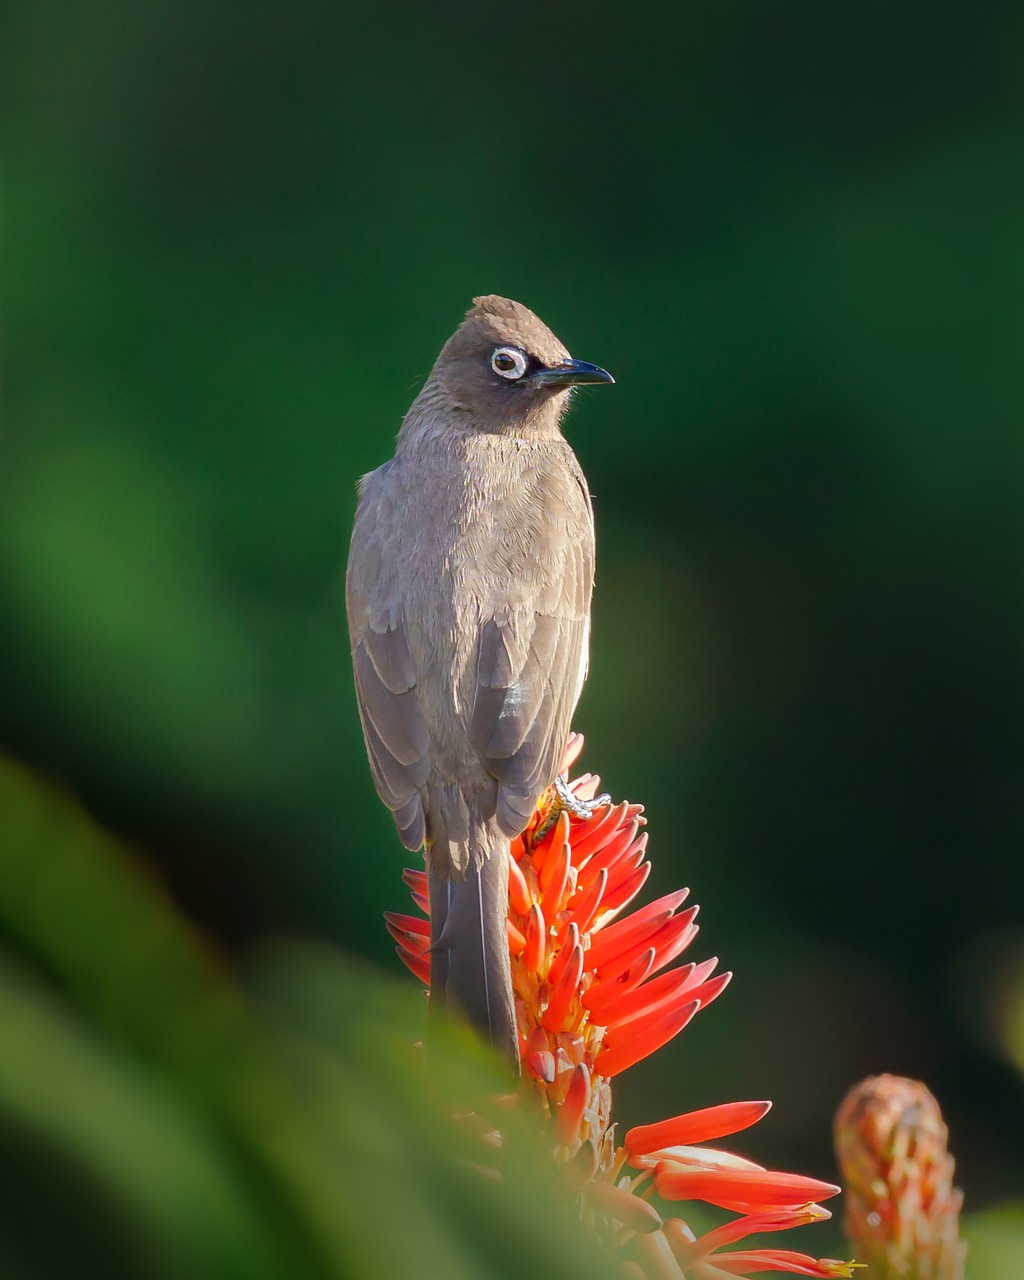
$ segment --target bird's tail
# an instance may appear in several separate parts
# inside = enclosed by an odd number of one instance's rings
[[[457,1006],[501,1054],[518,1067],[518,1048],[507,936],[509,855],[508,839],[495,830],[488,838],[478,867],[471,866],[456,880],[440,873],[433,859],[428,858],[428,877],[431,923],[431,999],[437,1009],[449,1004]]]

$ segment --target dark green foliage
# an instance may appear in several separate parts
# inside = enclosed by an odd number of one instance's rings
[[[688,882],[704,906],[702,944],[738,973],[729,995],[701,1025],[625,1079],[617,1097],[627,1123],[733,1097],[775,1097],[759,1157],[829,1177],[828,1117],[853,1079],[882,1069],[923,1077],[944,1104],[972,1204],[1024,1189],[1021,1083],[997,1015],[1019,975],[1024,867],[1021,501],[1023,180],[1018,9],[992,0],[953,16],[934,6],[729,3],[564,6],[539,13],[494,5],[199,4],[194,0],[0,5],[0,737],[9,752],[66,781],[94,815],[154,858],[187,916],[230,945],[285,931],[318,936],[389,964],[380,911],[402,905],[401,852],[368,778],[350,685],[339,588],[358,475],[386,458],[403,411],[473,293],[503,291],[531,305],[578,354],[612,370],[616,387],[580,397],[567,426],[595,493],[599,548],[592,673],[576,724],[590,739],[585,761],[617,793],[648,804],[657,892]],[[45,998],[21,995],[19,1008],[64,1036]]]

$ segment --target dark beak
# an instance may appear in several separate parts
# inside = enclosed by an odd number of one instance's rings
[[[556,366],[542,369],[530,375],[532,383],[543,386],[568,386],[598,383],[614,383],[614,378],[604,369],[594,364],[580,360],[570,360]]]

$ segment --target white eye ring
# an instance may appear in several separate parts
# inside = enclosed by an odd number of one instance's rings
[[[516,348],[505,346],[494,350],[490,359],[490,367],[495,374],[509,381],[514,381],[523,377],[527,369],[527,359],[523,352]]]

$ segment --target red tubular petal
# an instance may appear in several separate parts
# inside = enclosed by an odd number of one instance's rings
[[[526,946],[526,939],[523,933],[513,924],[511,920],[506,920],[506,927],[510,956],[515,957],[521,954],[524,950]]]
[[[586,932],[601,906],[608,879],[607,869],[602,868],[583,890],[577,892],[569,902],[569,907],[581,933]]]
[[[430,914],[429,905],[429,901],[427,893],[411,892],[411,897],[415,905],[429,918]]]
[[[553,826],[534,849],[532,853],[531,864],[539,875],[548,857],[553,849],[559,849],[569,838],[570,825],[568,811],[561,810]]]
[[[717,1254],[708,1261],[724,1274],[744,1277],[765,1271],[780,1272],[829,1279],[852,1276],[852,1263],[833,1259],[815,1259],[807,1255],[790,1251],[770,1249]]]
[[[413,955],[400,947],[396,947],[396,952],[403,963],[416,977],[429,987],[430,983],[430,958],[422,954],[418,955]]]
[[[640,841],[636,840],[631,843],[614,861],[608,864],[609,878],[606,893],[608,897],[615,893],[633,876],[644,861],[645,851],[640,845]]]
[[[588,950],[588,969],[598,969],[604,967],[642,944],[650,945],[650,941],[673,916],[671,908],[663,908],[658,914],[641,917],[639,912],[618,923],[613,929],[594,931]]]
[[[566,841],[560,848],[552,851],[541,870],[540,879],[542,890],[540,904],[546,920],[553,920],[561,907],[567,881],[570,864],[570,848]]]
[[[626,1190],[606,1182],[591,1182],[585,1189],[585,1193],[593,1205],[601,1212],[615,1219],[630,1230],[639,1233],[647,1233],[659,1230],[663,1224],[663,1220],[651,1204]]]
[[[634,1022],[631,1026],[629,1035],[601,1050],[594,1062],[595,1071],[607,1077],[613,1077],[661,1047],[682,1030],[699,1009],[699,1005],[694,1002],[677,1009],[673,1009],[648,1024]]]
[[[677,1262],[684,1268],[692,1261],[692,1252],[695,1242],[694,1234],[686,1222],[681,1219],[676,1218],[665,1221],[664,1231]]]
[[[563,776],[567,776],[570,770],[583,751],[585,740],[583,734],[576,732],[571,732],[568,739],[559,771]]]
[[[565,856],[565,846],[568,842],[568,833],[563,841],[552,841],[546,857],[536,868],[539,884],[542,892],[549,884],[553,876],[559,873],[561,863]],[[559,815],[559,825],[567,826],[569,822],[569,816],[566,810]]]
[[[623,848],[620,840],[599,850],[581,869],[581,877],[596,875],[601,868],[608,868],[611,877],[612,870],[620,860],[628,855],[633,857],[639,850],[641,857],[646,850],[648,839],[647,833],[642,833]],[[626,828],[627,832],[632,832],[640,824],[633,822]]]
[[[411,890],[415,892],[425,892],[427,888],[427,879],[425,871],[411,868],[404,868],[402,874],[402,879],[404,884]]]
[[[747,1213],[790,1207],[798,1207],[839,1194],[840,1187],[804,1176],[775,1171],[724,1167],[706,1168],[682,1168],[667,1162],[656,1167],[655,1180],[659,1194],[670,1200],[699,1199],[724,1208],[745,1205]]]
[[[718,962],[718,957],[711,957],[706,960],[695,964],[691,963],[684,967],[691,971],[686,989],[695,988],[703,984],[712,973]]]
[[[597,1025],[608,1026],[641,1007],[655,995],[660,996],[673,989],[680,997],[689,983],[693,964],[688,964],[641,985],[637,983],[626,984],[620,981],[596,983],[588,989],[582,1002],[591,1014],[591,1022]]]
[[[610,1029],[624,1028],[636,1021],[659,1015],[669,1008],[696,1001],[702,1008],[728,984],[732,974],[726,974],[691,991],[685,971],[673,971],[642,985],[632,993],[609,1006],[604,1013],[604,1024]],[[681,972],[686,975],[672,983],[665,983],[664,979]]]
[[[555,987],[559,982],[566,965],[572,956],[574,950],[580,943],[579,930],[573,922],[561,932],[556,942],[557,953],[552,962],[547,977],[548,983]]]
[[[570,784],[570,789],[579,800],[586,802],[592,801],[596,796],[600,788],[600,775],[586,773],[581,775]],[[602,811],[609,806],[601,806]]]
[[[557,1140],[561,1145],[570,1146],[577,1140],[584,1110],[590,1094],[590,1074],[586,1065],[581,1063],[574,1068],[562,1103],[555,1117],[555,1132]]]
[[[747,1215],[727,1222],[696,1239],[690,1238],[688,1242],[676,1241],[672,1244],[677,1257],[684,1265],[698,1261],[725,1245],[734,1243],[751,1235],[786,1230],[830,1219],[831,1213],[820,1206],[808,1204],[802,1207],[765,1213]]]
[[[650,862],[644,862],[629,877],[614,888],[609,883],[602,906],[602,911],[606,913],[615,913],[627,905],[635,898],[642,888],[651,871],[651,866]]]
[[[627,819],[628,804],[624,803],[601,810],[590,819],[579,824],[573,834],[572,847],[573,864],[579,867],[602,847],[613,834]]]
[[[557,985],[552,992],[540,1023],[545,1030],[554,1033],[564,1028],[567,1015],[573,996],[577,993],[583,970],[583,948],[578,944],[574,949]]]
[[[757,1123],[772,1108],[769,1101],[752,1101],[722,1104],[681,1115],[649,1125],[635,1127],[626,1133],[624,1143],[629,1155],[648,1154],[670,1146],[690,1146],[739,1132]]]
[[[689,999],[698,1000],[702,1009],[711,1003],[728,985],[733,975],[731,971],[727,971],[699,985],[688,987],[685,994]]]
[[[510,904],[514,911],[521,915],[527,915],[529,911],[533,901],[526,879],[516,859],[510,856],[509,861],[509,898]]]
[[[429,937],[424,937],[418,934],[410,934],[389,922],[385,925],[389,933],[399,947],[413,955],[421,955],[426,953],[429,946]]]
[[[546,953],[546,922],[539,906],[535,902],[528,913],[526,932],[526,945],[523,955],[523,962],[529,972],[539,975]]]
[[[393,925],[404,933],[424,936],[429,939],[430,929],[429,921],[421,918],[394,912],[385,912],[384,917],[389,925]]]
[[[643,922],[650,921],[657,927],[676,912],[690,892],[687,888],[666,895],[644,906],[624,919],[608,925],[600,930],[600,946],[611,947],[628,938],[636,941],[637,931]],[[623,943],[620,949],[624,949],[627,944]]]
[[[583,996],[582,1002],[587,1011],[594,1011],[591,1019],[601,1025],[597,1012],[604,1008],[610,1000],[639,986],[652,970],[656,953],[652,946],[638,958],[626,973],[614,979],[595,982]]]
[[[655,931],[649,934],[627,950],[605,960],[599,959],[594,966],[602,980],[614,979],[618,974],[624,972],[648,947],[655,947],[655,967],[660,968],[679,953],[673,950],[680,939],[685,939],[677,950],[682,950],[692,938],[692,923],[699,909],[696,905],[666,921]]]
[[[549,1051],[538,1051],[527,1052],[524,1057],[525,1065],[534,1078],[548,1085],[554,1083],[556,1072],[556,1062],[554,1054]]]

